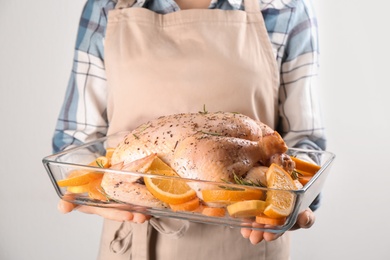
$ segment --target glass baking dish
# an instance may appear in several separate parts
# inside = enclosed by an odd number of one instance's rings
[[[62,199],[72,203],[107,208],[113,208],[142,213],[156,217],[167,217],[181,219],[208,224],[226,225],[232,227],[245,227],[275,233],[283,232],[293,227],[299,213],[307,208],[320,193],[327,177],[335,157],[333,153],[326,151],[318,151],[298,149],[289,149],[287,152],[290,156],[308,158],[317,162],[321,168],[314,175],[303,187],[296,190],[282,190],[228,183],[222,180],[218,182],[213,182],[198,180],[165,176],[153,174],[118,170],[107,168],[103,168],[98,165],[92,166],[91,162],[106,154],[108,148],[115,148],[128,132],[122,132],[102,138],[86,144],[72,148],[68,150],[45,157],[42,161],[58,196]],[[187,183],[191,187],[197,187],[197,194],[201,195],[202,189],[213,190],[245,191],[249,190],[255,193],[262,194],[260,200],[264,200],[269,192],[287,194],[291,199],[291,212],[279,225],[275,222],[268,223],[258,222],[256,216],[234,216],[227,210],[231,203],[205,203],[200,195],[200,206],[195,210],[174,210],[167,205],[163,206],[151,206],[141,200],[137,204],[124,202],[106,195],[99,198],[92,196],[86,191],[70,192],[68,188],[58,186],[59,181],[67,179],[69,175],[77,171],[92,173],[96,175],[110,173],[142,179],[168,179]],[[222,215],[207,214],[201,209],[215,207],[221,208]],[[105,191],[101,190],[103,196]]]

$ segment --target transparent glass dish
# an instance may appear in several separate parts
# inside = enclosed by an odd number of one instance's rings
[[[165,207],[146,206],[142,201],[136,204],[131,204],[104,196],[104,199],[92,199],[88,192],[74,193],[68,191],[67,187],[60,187],[57,181],[65,180],[73,171],[80,171],[98,173],[103,174],[107,172],[139,178],[160,179],[178,179],[178,178],[135,172],[131,172],[104,168],[88,165],[97,158],[106,155],[106,148],[115,148],[119,142],[121,142],[127,133],[118,133],[62,152],[45,157],[42,161],[53,185],[59,197],[69,202],[82,205],[87,205],[106,208],[112,208],[119,209],[151,215],[157,217],[167,217],[187,220],[200,223],[222,225],[233,227],[244,227],[275,233],[283,232],[291,228],[296,221],[298,214],[307,208],[319,194],[323,187],[335,157],[333,153],[326,151],[318,151],[298,149],[290,149],[286,152],[291,156],[311,158],[318,162],[321,167],[315,175],[301,188],[297,190],[280,190],[227,183],[221,180],[221,182],[213,182],[198,180],[181,178],[177,181],[185,181],[189,186],[208,189],[239,190],[250,190],[259,191],[263,194],[261,199],[265,199],[267,192],[282,193],[288,193],[292,200],[292,207],[290,213],[282,224],[270,224],[258,223],[255,216],[251,217],[232,217],[227,210],[222,216],[214,216],[206,215],[200,210],[205,207],[200,206],[197,210],[191,211],[174,211],[169,206]],[[229,204],[217,204],[217,207],[227,208]],[[210,204],[205,203],[200,199],[201,205],[210,206]]]

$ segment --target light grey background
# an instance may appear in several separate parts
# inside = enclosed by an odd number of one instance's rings
[[[386,62],[390,60],[388,49],[388,13],[381,0],[368,1],[316,1],[321,35],[321,94],[329,140],[328,150],[336,153],[337,159],[323,191],[324,197],[323,206],[317,211],[317,221],[312,229],[293,232],[292,260],[390,259],[390,248],[387,234],[390,230],[389,213],[390,198],[388,190],[390,182],[389,163],[390,102],[388,92],[389,84],[389,74]],[[0,167],[0,260],[38,259],[43,260],[96,259],[102,221],[98,217],[79,213],[62,215],[56,211],[57,197],[41,162],[42,157],[51,153],[51,137],[70,73],[77,27],[84,0],[51,1],[47,0],[33,1],[10,1],[0,0]]]

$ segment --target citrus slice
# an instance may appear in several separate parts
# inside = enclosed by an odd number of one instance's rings
[[[190,201],[196,197],[196,192],[188,186],[188,185],[184,180],[182,181],[176,178],[152,178],[144,177],[144,181],[147,188],[156,198],[168,204],[173,205],[181,204]],[[176,172],[162,161],[159,157],[155,157],[155,159],[147,172],[157,175],[161,175],[171,177],[180,177]]]
[[[88,192],[89,188],[88,187],[89,183],[86,184],[77,186],[69,186],[67,187],[67,191],[68,191],[72,193],[84,193]]]
[[[102,201],[108,201],[108,198],[107,198],[103,189],[101,186],[102,178],[99,178],[92,181],[88,184],[88,194],[90,198]]]
[[[110,162],[109,158],[108,158],[105,156],[101,156],[97,158],[94,161],[89,164],[89,166],[93,166],[103,168],[109,168],[110,166]]]
[[[69,174],[68,178],[61,180],[57,181],[58,186],[62,187],[69,186],[78,186],[82,185],[87,184],[91,181],[98,178],[101,178],[103,173],[91,172],[83,170],[77,170],[73,171]]]
[[[105,158],[106,157],[109,159],[111,159],[114,152],[116,148],[106,148]]]
[[[257,200],[261,198],[263,193],[261,190],[257,189],[246,189],[238,190],[218,189],[215,189],[211,190],[202,190],[202,193],[203,201],[207,202],[218,203],[225,203],[229,204],[234,202],[248,200]]]
[[[149,171],[151,172],[168,171],[173,171],[173,169],[167,164],[157,156],[154,159],[149,167]]]
[[[278,218],[272,218],[267,216],[263,214],[259,214],[261,215],[256,216],[256,222],[260,224],[270,225],[277,226],[284,225],[286,221],[287,218],[286,217]]]
[[[293,179],[288,172],[286,172],[283,168],[276,164],[271,164],[266,174],[267,180],[267,187],[276,190],[271,190],[267,191],[266,200],[267,206],[264,211],[265,215],[272,218],[280,218],[287,217],[291,213],[293,206],[295,195],[290,191],[297,189]]]
[[[312,176],[301,175],[303,176],[299,176],[298,179],[299,183],[303,186],[307,184],[312,178]]]
[[[170,208],[174,211],[193,211],[197,209],[200,205],[200,201],[198,197],[196,197],[184,203],[173,205],[175,204],[170,204]]]
[[[212,207],[204,206],[201,212],[203,215],[215,217],[224,217],[226,213],[226,209],[222,207]]]
[[[321,166],[319,166],[315,164],[304,160],[296,157],[291,157],[291,158],[295,163],[295,169],[305,175],[314,175],[317,171],[321,169]]]
[[[243,201],[237,202],[226,207],[230,216],[240,218],[253,217],[258,215],[262,213],[264,210],[266,206],[266,202],[262,200],[246,200],[248,201]]]

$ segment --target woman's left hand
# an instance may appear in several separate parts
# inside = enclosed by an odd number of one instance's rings
[[[268,241],[272,241],[275,240],[284,234],[285,233],[273,233],[256,230],[254,230],[247,228],[241,228],[241,233],[244,238],[248,238],[253,245],[257,244],[264,240]],[[294,230],[302,228],[306,229],[309,228],[314,224],[315,220],[315,215],[309,208],[299,214],[297,220],[296,224],[289,230]]]

